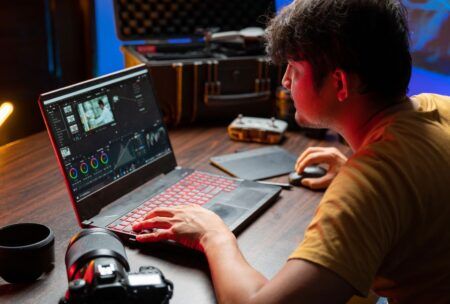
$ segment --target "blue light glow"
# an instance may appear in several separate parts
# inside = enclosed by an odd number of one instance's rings
[[[188,38],[171,38],[173,39],[168,39],[167,42],[171,44],[185,44],[192,43],[192,39]]]

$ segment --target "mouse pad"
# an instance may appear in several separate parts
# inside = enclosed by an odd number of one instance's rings
[[[236,153],[217,156],[211,158],[210,161],[213,165],[224,171],[232,176],[250,180],[259,180],[282,175],[292,172],[294,168],[297,157],[279,146],[273,146],[269,147],[261,148]]]

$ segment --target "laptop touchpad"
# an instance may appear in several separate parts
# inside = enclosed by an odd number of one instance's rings
[[[221,217],[221,218],[227,226],[231,226],[234,222],[244,214],[246,210],[239,208],[227,205],[221,204],[215,204],[207,208],[214,212]]]
[[[266,195],[266,193],[249,189],[244,189],[237,190],[236,192],[233,196],[230,201],[227,202],[227,204],[234,206],[243,208],[250,209],[254,208]]]

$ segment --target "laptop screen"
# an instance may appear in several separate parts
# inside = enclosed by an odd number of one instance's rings
[[[162,120],[162,116],[156,102],[147,69],[143,66],[129,69],[45,94],[41,96],[41,106],[46,117],[47,126],[52,136],[52,140],[74,200],[77,203],[147,167],[173,152]],[[135,185],[127,185],[123,192],[130,191],[129,187]],[[104,194],[101,200],[106,200]],[[140,178],[145,180],[145,175]]]

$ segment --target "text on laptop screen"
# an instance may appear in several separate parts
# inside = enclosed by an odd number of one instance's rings
[[[131,173],[153,162],[166,154],[171,153],[171,149],[166,130],[162,122],[160,113],[152,91],[147,70],[141,70],[135,73],[124,75],[119,73],[113,78],[107,77],[101,82],[93,82],[92,85],[82,87],[78,90],[44,101],[44,110],[47,117],[48,123],[54,134],[54,143],[63,161],[64,170],[75,200],[77,202],[102,188]]]

